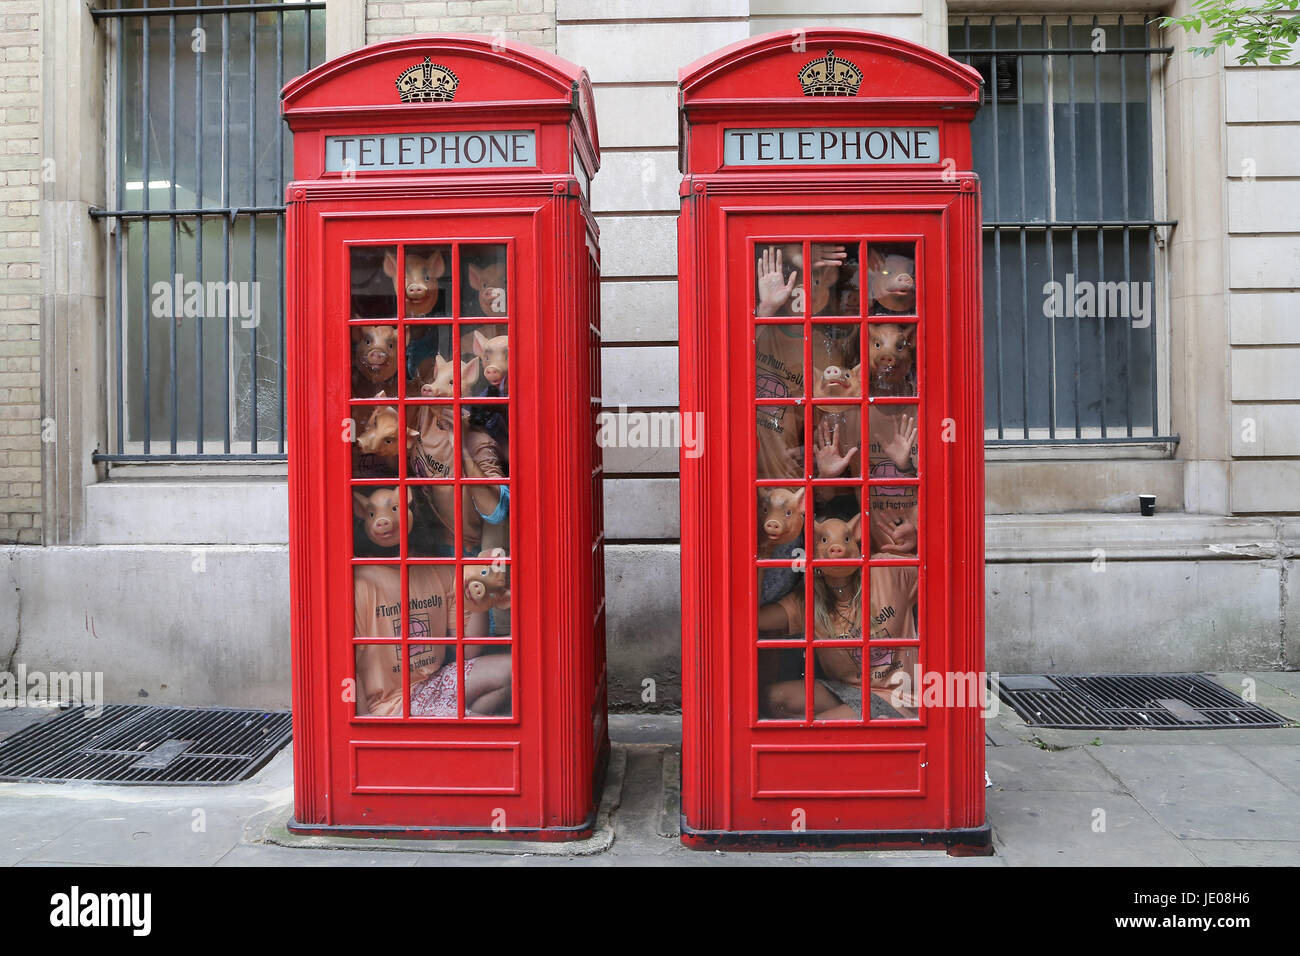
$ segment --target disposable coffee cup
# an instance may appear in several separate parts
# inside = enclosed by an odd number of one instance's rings
[[[1140,494],[1139,497],[1141,514],[1144,516],[1153,516],[1155,513],[1155,507],[1156,495],[1152,494]]]

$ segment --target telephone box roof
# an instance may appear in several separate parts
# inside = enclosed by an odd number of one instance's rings
[[[788,103],[823,104],[902,102],[940,106],[978,106],[982,79],[975,69],[912,41],[857,30],[833,28],[779,31],[739,41],[692,62],[678,71],[682,106],[711,104],[784,101]],[[859,86],[849,95],[811,95],[801,85],[801,72],[814,61],[829,56],[849,61],[858,72]]]
[[[283,112],[293,129],[340,122],[364,108],[376,120],[408,118],[415,112],[457,117],[469,111],[512,110],[561,106],[578,111],[588,138],[598,154],[598,140],[590,80],[584,68],[529,44],[493,37],[464,34],[431,34],[408,36],[361,47],[322,64],[286,84],[282,90]],[[402,102],[394,82],[405,69],[422,63],[426,59],[454,75],[459,82],[453,98],[429,102]],[[482,67],[469,83],[469,70]]]

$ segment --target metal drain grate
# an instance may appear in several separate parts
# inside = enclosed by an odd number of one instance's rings
[[[1103,675],[1003,675],[990,681],[991,688],[1030,726],[1060,729],[1209,729],[1288,726],[1290,720],[1244,699],[1201,674],[1107,674]]]
[[[80,707],[42,721],[0,741],[0,781],[98,782],[128,784],[218,784],[248,779],[291,739],[291,715],[287,711],[107,705],[97,717],[85,715],[92,709]]]

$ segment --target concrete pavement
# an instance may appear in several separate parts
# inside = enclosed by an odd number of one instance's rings
[[[987,723],[988,814],[994,830],[995,856],[952,859],[941,851],[835,852],[772,854],[700,852],[684,849],[677,838],[677,786],[680,758],[680,719],[671,716],[615,715],[610,719],[614,746],[597,831],[590,840],[571,845],[476,842],[388,841],[296,837],[284,829],[293,803],[290,749],[285,748],[250,782],[218,787],[128,787],[82,784],[0,784],[0,866],[94,865],[329,866],[618,866],[622,865],[911,866],[1142,865],[1147,866],[1300,865],[1300,672],[1217,675],[1222,684],[1239,691],[1243,677],[1256,681],[1258,702],[1288,717],[1294,725],[1274,730],[1052,731],[1030,729],[1007,707]],[[0,711],[0,738],[48,714],[36,711]]]

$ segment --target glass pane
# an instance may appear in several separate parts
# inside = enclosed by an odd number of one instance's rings
[[[401,663],[401,644],[359,644],[354,647],[355,661],[355,716],[388,717],[399,717],[403,715]]]
[[[377,405],[352,406],[352,421],[351,428],[354,435],[352,463],[352,476],[359,478],[395,478],[398,474],[398,459],[405,443],[399,425],[399,416],[395,405]]]
[[[755,289],[756,315],[761,317],[784,316],[802,317],[804,310],[802,275],[802,244],[796,243],[760,246],[756,248],[755,277]]]
[[[915,647],[873,648],[871,652],[871,719],[916,719],[920,690],[917,686],[917,672],[914,666],[918,651]]]
[[[421,246],[409,245],[404,248],[404,275],[400,280],[397,275],[398,263],[392,252],[385,255],[382,266],[384,274],[390,279],[394,294],[402,293],[403,317],[450,316],[451,284],[449,269],[451,255],[450,246]]]
[[[1156,317],[1148,228],[1081,231],[1074,245],[1068,232],[1028,234],[1023,262],[1019,242],[1001,232],[984,237],[986,332],[986,427],[996,427],[1000,416],[1005,428],[1017,430],[1006,437],[1022,437],[1025,426],[1047,438],[1049,425],[1073,435],[1076,424],[1082,429],[1098,429],[1104,419],[1109,429],[1126,429],[1127,421],[1151,435]]]
[[[459,463],[455,445],[455,410],[451,404],[421,404],[406,406],[406,425],[408,444],[408,476],[414,478],[445,479],[455,477]]]
[[[870,477],[874,479],[917,478],[919,466],[918,421],[917,404],[892,404],[888,405],[874,405],[869,408],[868,456]]]
[[[401,584],[399,568],[392,565],[358,565],[353,568],[354,586],[354,637],[401,637]]]
[[[757,627],[759,640],[780,640],[803,631],[804,572],[804,561],[793,557],[787,564],[777,567],[765,567],[757,569]]]
[[[862,647],[840,648],[821,646],[814,652],[819,675],[818,685],[815,689],[814,706],[815,717],[820,720],[859,720],[862,715]],[[858,628],[856,637],[860,640],[861,632]]]
[[[916,315],[916,288],[915,243],[870,243],[868,250],[868,279],[871,315]]]
[[[413,484],[408,486],[411,498],[411,519],[408,529],[407,554],[412,557],[454,557],[456,488],[451,482],[435,484]]]
[[[781,559],[792,557],[795,548],[801,544],[805,522],[805,499],[806,489],[802,487],[762,487],[757,492],[758,544],[758,557]]]
[[[409,638],[413,640],[423,640],[455,637],[455,621],[451,612],[457,605],[456,594],[456,570],[451,564],[441,565],[407,565],[410,614],[411,618]]]
[[[352,398],[397,397],[399,393],[398,373],[399,369],[398,334],[396,325],[379,324],[350,327],[352,350],[351,373]]]
[[[866,337],[868,394],[872,397],[916,396],[917,392],[916,373],[916,323],[870,323],[867,327]]]
[[[485,244],[481,245],[465,245],[461,247],[461,316],[471,316],[506,317],[508,310],[506,245],[502,244]]]
[[[449,324],[419,324],[406,325],[406,372],[408,397],[451,398],[457,395],[456,374],[460,373],[460,395],[470,395],[469,389],[477,380],[477,362],[470,368],[463,365],[458,369],[452,343],[454,338]]]
[[[871,567],[869,571],[870,585],[870,637],[871,641],[916,639],[918,635],[917,625],[919,568],[915,567]],[[915,717],[913,690],[919,694],[919,688],[912,687],[916,677],[913,666],[917,658],[916,647],[883,647],[872,644],[870,651],[871,683],[873,695],[879,699],[873,703],[873,717]]]
[[[395,260],[396,246],[357,246],[350,249],[350,286],[351,292],[350,317],[365,319],[395,319],[397,315],[396,297],[393,284],[388,275],[387,263]]]
[[[861,408],[859,404],[815,404],[813,410],[814,433],[812,444],[814,459],[814,474],[820,478],[861,477]],[[823,371],[818,381],[833,383],[828,387],[816,386],[819,396],[838,397],[847,389],[857,390],[855,370],[842,370],[833,366]],[[840,384],[848,378],[849,384]]]
[[[805,699],[806,691],[804,675],[805,650],[798,648],[775,648],[757,650],[758,681],[758,712],[760,720],[803,720],[805,716]]]
[[[509,351],[509,340],[506,326],[502,325],[468,326],[462,336],[462,361],[467,369],[466,378],[473,384],[467,394],[496,397],[508,395]],[[470,354],[464,353],[467,345]]]
[[[509,452],[508,407],[503,404],[488,405],[468,405],[463,407],[462,431],[463,465],[466,477],[480,479],[500,479],[502,483],[474,482],[462,486],[463,548],[468,557],[498,548],[508,554],[510,543],[510,486],[504,479],[509,478]]]
[[[491,632],[491,624],[487,612],[494,608],[509,608],[511,599],[509,569],[504,548],[483,549],[477,556],[481,563],[465,564],[462,568],[464,611],[466,618],[466,635],[474,637],[508,636],[508,632],[498,635]]]
[[[407,511],[405,516],[401,515],[402,507],[400,490],[392,486],[378,487],[353,487],[354,526],[353,531],[354,555],[360,557],[398,557],[400,539],[403,520],[409,526],[411,521],[410,498],[408,491]]]

